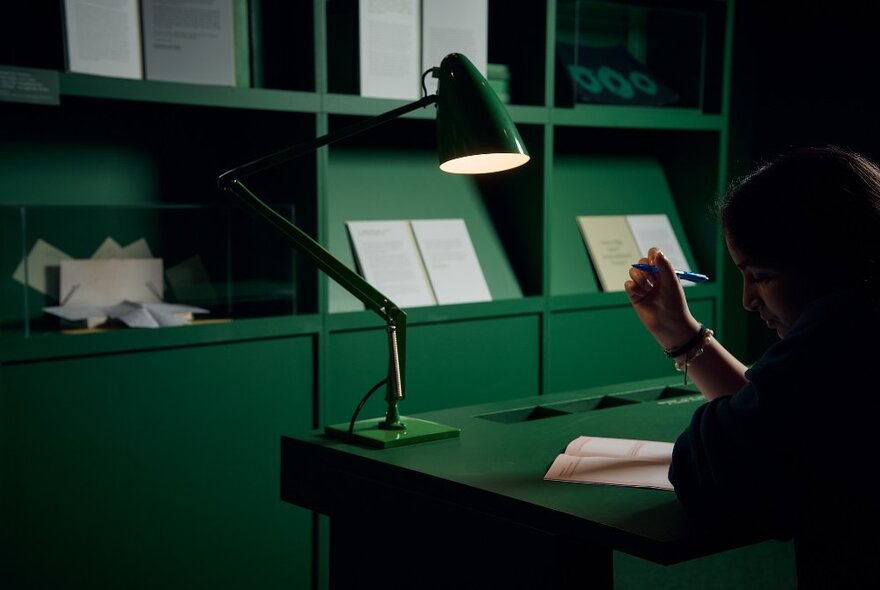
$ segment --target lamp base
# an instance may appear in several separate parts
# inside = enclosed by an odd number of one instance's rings
[[[383,422],[384,418],[379,418],[356,421],[350,442],[363,444],[371,447],[385,449],[436,440],[458,437],[460,433],[460,428],[449,426],[426,420],[414,418],[401,417],[401,421],[405,424],[405,428],[401,430],[392,430],[380,429],[378,425]],[[349,441],[349,422],[325,426],[325,433],[330,436]]]

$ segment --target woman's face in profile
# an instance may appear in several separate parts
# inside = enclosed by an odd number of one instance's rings
[[[732,260],[740,270],[743,279],[742,302],[745,309],[758,313],[769,329],[775,330],[780,338],[784,337],[817,296],[817,287],[813,281],[812,275],[798,272],[793,268],[783,268],[760,265],[751,260],[727,240],[727,247]]]

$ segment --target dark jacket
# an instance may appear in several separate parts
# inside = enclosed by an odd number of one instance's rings
[[[877,306],[864,294],[848,290],[824,298],[814,303],[782,340],[772,346],[746,374],[749,383],[735,394],[716,399],[697,408],[690,425],[676,440],[669,477],[681,502],[699,521],[748,528],[768,537],[795,540],[799,588],[861,588],[880,579],[880,535],[874,472],[880,467],[880,336]]]

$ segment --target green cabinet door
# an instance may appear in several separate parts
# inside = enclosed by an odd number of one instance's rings
[[[279,500],[280,435],[311,428],[313,411],[313,339],[306,336],[206,346],[198,346],[0,366],[0,586],[10,588],[262,588],[311,588],[312,568],[312,514]]]

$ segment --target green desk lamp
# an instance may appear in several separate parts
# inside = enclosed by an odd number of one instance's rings
[[[400,416],[398,402],[405,398],[405,373],[406,313],[312,238],[261,200],[244,184],[247,177],[390,121],[416,109],[437,104],[437,132],[440,169],[449,173],[476,174],[502,171],[527,163],[529,155],[511,118],[493,90],[475,67],[464,55],[454,53],[446,56],[439,67],[424,72],[438,78],[437,93],[363,121],[258,159],[226,172],[219,177],[218,185],[221,190],[232,192],[250,206],[286,238],[295,249],[309,258],[324,272],[386,321],[390,356],[386,392],[387,411],[384,417],[328,426],[324,429],[327,434],[374,447],[385,448],[458,436],[461,429],[424,420]]]

